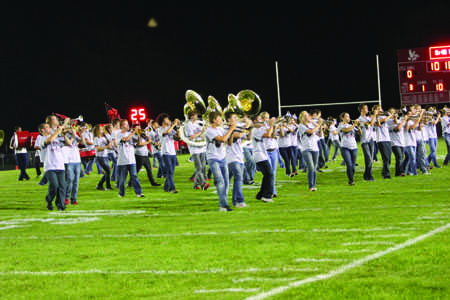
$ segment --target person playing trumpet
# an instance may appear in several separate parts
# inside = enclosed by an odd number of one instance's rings
[[[383,111],[381,105],[374,105],[372,108],[373,114],[376,119],[374,124],[376,133],[376,139],[377,147],[381,154],[383,163],[382,174],[383,179],[391,179],[390,169],[389,171],[391,161],[392,149],[391,142],[388,125],[387,121],[392,119],[392,115],[382,115]]]
[[[302,111],[299,116],[300,125],[298,131],[299,139],[302,145],[302,155],[304,159],[307,169],[307,174],[309,190],[310,192],[317,191],[316,183],[317,171],[318,167],[319,149],[318,139],[319,140],[320,129],[322,125],[320,119],[316,124],[307,111]]]
[[[104,132],[103,126],[98,124],[93,127],[94,144],[96,148],[96,159],[99,164],[103,170],[103,175],[95,188],[98,190],[104,191],[105,189],[103,185],[106,181],[106,186],[106,190],[112,190],[111,183],[110,179],[111,171],[109,164],[108,154],[108,150],[112,149],[112,145],[111,141],[106,138]]]
[[[428,162],[431,163],[432,161],[434,169],[435,168],[441,168],[437,161],[437,155],[436,157],[437,149],[437,136],[438,138],[436,126],[438,122],[439,122],[441,118],[441,114],[440,112],[436,112],[436,108],[431,106],[428,110],[428,117],[425,123],[425,129],[428,133],[428,143],[430,152],[427,158]]]
[[[448,165],[450,158],[450,109],[449,109],[445,107],[442,111],[442,116],[441,120],[442,132],[447,149],[447,153],[442,165],[446,166]]]
[[[361,134],[361,130],[358,126],[360,122],[360,119],[355,120],[350,124],[351,122],[349,113],[343,111],[340,115],[341,122],[338,127],[338,131],[340,132],[341,142],[341,154],[345,162],[346,166],[348,181],[348,185],[354,185],[354,177],[357,155],[357,145],[355,135],[356,133]]]
[[[367,104],[361,104],[357,107],[360,112],[360,116],[359,118],[361,126],[360,127],[361,129],[360,144],[363,151],[365,164],[365,169],[363,177],[364,181],[374,181],[372,170],[373,159],[374,153],[374,136],[375,138],[374,126],[376,118],[375,116],[368,116],[369,110]]]

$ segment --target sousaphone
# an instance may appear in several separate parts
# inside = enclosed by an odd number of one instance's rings
[[[248,90],[243,90],[238,93],[236,97],[238,101],[242,107],[243,113],[249,116],[253,116],[258,114],[260,112],[262,103],[260,98],[258,94],[257,95],[254,91],[246,89]]]

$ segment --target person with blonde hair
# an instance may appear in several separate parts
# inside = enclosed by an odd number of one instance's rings
[[[318,143],[321,125],[322,125],[320,121],[317,124],[313,122],[312,117],[305,111],[300,112],[299,120],[300,122],[298,131],[299,139],[302,145],[302,153],[307,169],[308,185],[310,191],[317,191],[316,184],[316,178],[319,154],[319,148]]]

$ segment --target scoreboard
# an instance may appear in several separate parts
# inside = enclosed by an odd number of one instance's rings
[[[401,105],[416,104],[437,104],[450,102],[450,45],[442,45],[440,46],[434,46],[423,48],[417,48],[397,50],[399,86]]]

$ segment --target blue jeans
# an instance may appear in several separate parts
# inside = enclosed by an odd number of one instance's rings
[[[428,164],[426,152],[426,146],[424,141],[422,139],[421,141],[417,141],[416,156],[416,168],[420,170],[422,173],[426,173],[428,172],[427,168]]]
[[[382,173],[382,177],[385,178],[391,178],[390,169],[389,171],[391,161],[392,149],[391,142],[389,141],[387,142],[378,142],[377,145],[382,157],[383,164]]]
[[[60,211],[65,209],[64,199],[65,195],[65,170],[47,170],[46,175],[48,182],[48,192],[46,196],[46,201],[48,206],[52,206],[53,199],[55,199],[55,204]]]
[[[153,154],[153,164],[155,164],[155,160],[159,161],[158,162],[158,165],[157,178],[165,177],[165,168],[164,163],[162,159],[162,156],[160,152],[157,152]]]
[[[108,154],[108,158],[112,163],[111,180],[112,181],[116,181],[117,175],[117,158],[115,154],[111,152],[109,153]]]
[[[343,147],[341,147],[341,154],[345,162],[346,166],[347,178],[348,176],[349,183],[353,183],[354,181],[354,176],[356,163],[357,155],[357,149],[351,149]]]
[[[340,143],[339,140],[332,140],[332,144],[334,148],[334,152],[332,158],[332,160],[336,160],[337,156],[339,152],[340,147]]]
[[[373,180],[372,168],[373,160],[374,144],[371,140],[371,142],[361,144],[361,147],[363,151],[365,164],[365,169],[363,177],[364,180]]]
[[[69,199],[70,197],[71,203],[74,203],[77,199],[78,190],[80,174],[81,174],[81,163],[68,163],[70,164],[66,164],[66,182],[65,199]]]
[[[103,175],[97,185],[97,186],[102,187],[103,187],[103,185],[106,181],[106,188],[111,188],[110,178],[111,174],[110,166],[109,165],[109,161],[107,157],[96,157],[96,161],[98,165],[100,165],[103,170]]]
[[[227,201],[229,180],[228,179],[229,175],[227,165],[225,159],[221,160],[222,161],[208,159],[208,163],[209,167],[212,172],[214,179],[214,183],[216,187],[219,200],[219,207],[227,207],[229,206]]]
[[[437,158],[436,154],[437,150],[437,139],[435,138],[429,138],[428,143],[430,151],[430,153],[427,158],[428,162],[433,162],[433,166],[436,167],[440,166],[439,165],[437,162]]]
[[[417,175],[417,170],[415,165],[416,161],[416,152],[415,147],[411,146],[406,146],[405,149],[405,158],[402,166],[407,175]]]
[[[444,134],[444,140],[446,144],[447,150],[447,154],[444,160],[443,164],[446,165],[447,165],[450,159],[450,134]]]
[[[90,174],[92,171],[92,169],[94,161],[93,159],[89,160],[82,160],[82,162],[84,169],[84,173],[86,174]]]
[[[177,158],[176,155],[162,155],[162,159],[164,163],[165,167],[165,176],[166,176],[164,185],[163,187],[164,191],[169,192],[174,191],[176,190],[173,177],[174,175],[175,167],[177,162]]]
[[[318,164],[318,162],[319,152],[315,151],[311,151],[305,150],[307,151],[302,151],[302,154],[308,171],[307,172],[308,182],[309,188],[315,188],[316,186],[316,176],[317,172],[316,171]]]
[[[242,203],[244,202],[244,198],[242,190],[243,180],[243,174],[244,164],[237,162],[232,162],[228,164],[228,168],[230,173],[230,179],[232,175],[234,178],[233,184],[232,199],[232,204],[235,205],[238,203]]]
[[[405,173],[404,169],[403,168],[404,155],[405,151],[404,147],[398,146],[392,146],[392,150],[395,158],[395,176],[400,176]]]
[[[133,187],[136,194],[137,195],[143,194],[142,193],[142,191],[140,183],[137,174],[136,169],[136,165],[134,164],[130,164],[126,165],[119,165],[118,167],[119,183],[119,195],[121,196],[125,196],[125,189],[126,179],[129,172],[130,174],[130,180],[131,184]]]
[[[206,182],[206,154],[204,153],[198,153],[196,154],[192,154],[191,157],[194,163],[195,167],[195,171],[193,175],[194,177],[194,187],[199,187],[205,184]],[[241,174],[241,178],[242,176],[244,174]]]
[[[245,160],[244,167],[244,173],[243,177],[244,183],[248,183],[254,181],[254,177],[256,170],[256,164],[253,157],[252,153],[252,149],[248,148],[243,148],[244,156]]]
[[[276,188],[275,183],[276,185],[276,175],[278,164],[278,159],[279,151],[280,150],[276,149],[272,151],[267,151],[268,156],[270,165],[271,165],[273,177],[272,176],[272,181],[271,185],[273,186],[273,190],[272,194],[275,195],[277,194]]]
[[[24,179],[29,180],[30,178],[26,171],[27,167],[28,159],[28,154],[26,153],[19,153],[15,154],[15,157],[17,165],[20,170],[20,174],[18,180],[21,181]]]

